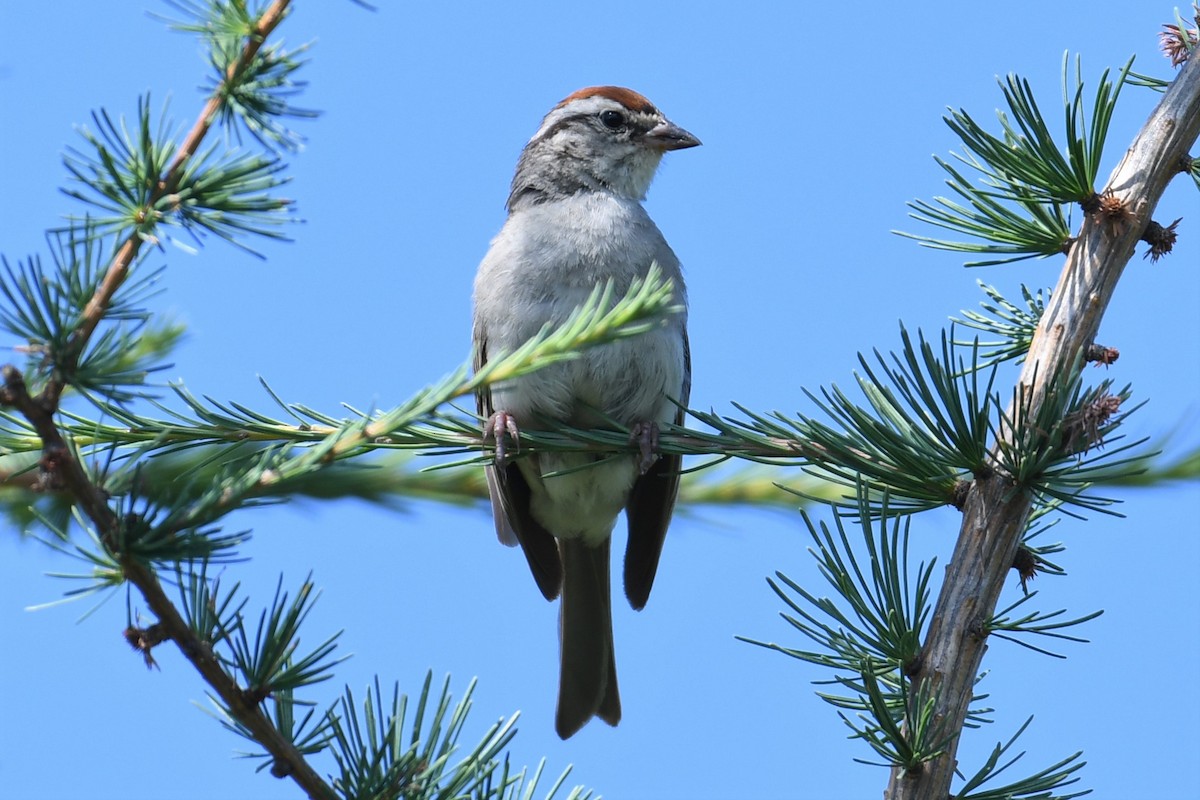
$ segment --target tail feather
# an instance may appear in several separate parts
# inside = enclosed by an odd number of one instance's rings
[[[610,540],[606,538],[600,546],[592,547],[579,540],[558,540],[563,569],[562,595],[560,614],[560,681],[555,730],[563,740],[569,738],[595,715],[611,725],[617,725],[621,716],[612,631],[609,569]]]

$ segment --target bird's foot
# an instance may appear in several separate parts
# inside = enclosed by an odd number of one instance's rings
[[[514,443],[513,454],[519,453],[519,429],[514,417],[505,411],[497,411],[489,417],[484,426],[483,437],[485,443],[490,437],[495,439],[494,458],[497,467],[504,467],[507,462],[508,454],[506,444],[506,436]]]
[[[640,458],[638,463],[640,474],[645,475],[658,458],[659,436],[658,424],[654,422],[640,422],[632,427],[630,435],[630,442],[639,444]]]

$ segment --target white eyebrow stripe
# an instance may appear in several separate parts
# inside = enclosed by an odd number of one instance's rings
[[[545,117],[537,132],[529,139],[530,143],[542,137],[551,129],[558,125],[565,119],[578,116],[587,116],[608,109],[628,111],[623,105],[609,98],[598,96],[592,96],[575,100],[555,108]]]

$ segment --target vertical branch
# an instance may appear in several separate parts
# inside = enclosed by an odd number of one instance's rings
[[[1032,419],[1044,403],[1052,380],[1071,367],[1081,350],[1091,345],[1116,285],[1167,184],[1178,171],[1180,160],[1200,135],[1200,59],[1190,59],[1168,89],[1109,180],[1106,191],[1121,201],[1129,215],[1116,231],[1110,223],[1087,216],[1040,323],[1020,377],[1019,388],[1029,403],[1022,412]],[[914,681],[925,679],[938,695],[937,713],[950,730],[961,732],[986,647],[987,625],[992,618],[1031,511],[1030,494],[1016,489],[1009,478],[999,472],[976,480],[967,501],[959,537],[936,606]],[[913,774],[893,769],[886,794],[889,800],[944,800],[950,795],[959,738],[956,734],[946,753]],[[1001,437],[1011,437],[1012,430],[1001,430]]]

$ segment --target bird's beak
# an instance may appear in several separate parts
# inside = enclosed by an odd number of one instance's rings
[[[664,151],[678,150],[698,146],[702,143],[699,139],[687,131],[669,121],[665,120],[646,133],[644,139],[649,146]]]

